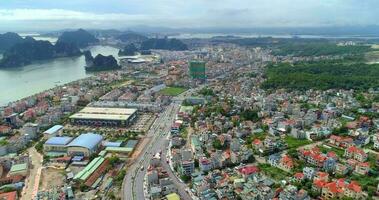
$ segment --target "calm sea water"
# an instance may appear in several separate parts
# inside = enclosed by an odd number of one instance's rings
[[[62,58],[46,61],[35,63],[31,65],[9,69],[0,69],[0,106],[4,106],[8,103],[34,94],[54,87],[57,85],[61,85],[90,76],[91,74],[86,73],[84,68],[85,64],[84,56],[78,56],[80,57]],[[94,56],[100,53],[104,55],[112,55],[117,58],[118,49],[108,46],[94,46],[89,48]]]

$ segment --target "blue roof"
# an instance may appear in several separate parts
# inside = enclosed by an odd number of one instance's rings
[[[92,133],[85,133],[87,134],[82,134],[76,138],[69,144],[68,143],[68,147],[83,147],[88,149],[92,149],[98,145],[103,139],[104,138],[100,135]]]
[[[106,141],[108,142],[104,142],[103,145],[103,146],[108,147],[120,147],[122,144],[122,142],[112,142]]]
[[[52,134],[58,131],[64,127],[60,125],[56,125],[52,127],[44,132],[44,133],[48,134]]]
[[[71,137],[53,137],[49,139],[45,142],[45,144],[50,145],[61,145],[63,146],[69,143],[73,138]]]
[[[82,156],[75,156],[72,158],[72,161],[76,162],[74,161],[79,161],[83,160],[84,157]]]
[[[138,142],[138,140],[129,140],[126,145],[126,147],[130,148],[134,148]]]

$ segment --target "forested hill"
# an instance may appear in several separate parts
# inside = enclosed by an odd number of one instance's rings
[[[379,88],[379,64],[369,65],[371,64],[349,62],[338,60],[331,61],[329,60],[318,62],[304,62],[293,64],[286,63],[274,64],[269,65],[266,72],[267,79],[262,86],[267,89],[276,89],[283,88],[293,90],[297,90],[318,89],[322,90],[335,88],[344,89],[358,89]]]

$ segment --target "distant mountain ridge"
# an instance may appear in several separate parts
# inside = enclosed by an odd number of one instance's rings
[[[9,49],[16,44],[21,43],[25,40],[24,39],[16,33],[10,32],[6,32],[8,33],[0,34],[0,52],[3,52]]]
[[[83,29],[79,29],[75,31],[71,31],[63,32],[61,36],[59,36],[58,41],[59,42],[71,44],[75,45],[81,48],[86,47],[92,44],[98,43],[99,41],[96,37],[91,34]]]
[[[141,43],[149,39],[145,36],[144,35],[133,32],[126,32],[116,37],[116,39],[117,39],[123,42],[128,44],[133,43]]]

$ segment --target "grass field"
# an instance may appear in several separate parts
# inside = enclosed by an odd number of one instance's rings
[[[184,92],[185,91],[187,90],[185,88],[177,87],[167,87],[163,89],[158,92],[164,95],[172,96],[176,96]]]
[[[272,166],[268,164],[259,163],[258,166],[265,174],[278,181],[287,179],[288,175],[289,177],[290,175],[289,173],[278,168]]]
[[[289,149],[296,149],[302,146],[307,145],[312,143],[311,141],[307,140],[303,140],[297,139],[293,137],[289,136],[286,136],[284,140],[287,144]]]
[[[326,146],[328,147],[326,147],[322,145],[318,146],[318,147],[322,153],[326,153],[332,151],[338,155],[339,157],[343,157],[344,153],[344,150],[338,148],[332,147],[328,145]],[[329,147],[331,148],[328,148]]]

